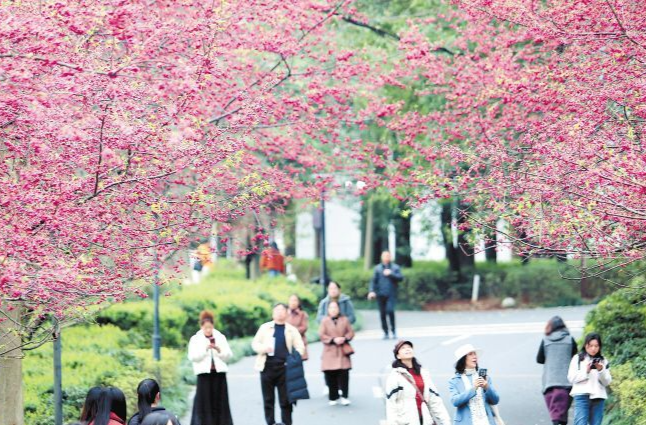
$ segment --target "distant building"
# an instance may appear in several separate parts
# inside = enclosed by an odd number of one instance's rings
[[[361,220],[359,204],[349,205],[345,202],[332,199],[326,203],[326,255],[329,260],[356,260],[360,258],[362,241],[360,224]],[[434,205],[430,203],[426,208],[413,211],[411,225],[411,247],[413,260],[445,260],[445,250],[441,237],[439,216]],[[316,259],[316,232],[313,226],[313,217],[311,209],[302,212],[297,215],[296,231],[296,257],[302,259]],[[510,261],[512,257],[512,250],[507,246],[501,246],[497,256],[499,262]],[[395,252],[395,238],[394,229],[391,225],[389,241],[390,251]],[[485,261],[483,242],[476,256],[476,261]],[[504,223],[500,222],[497,227],[502,230]],[[500,233],[498,241],[504,241]],[[282,238],[277,235],[277,240]]]

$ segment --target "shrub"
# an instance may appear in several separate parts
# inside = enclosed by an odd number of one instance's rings
[[[160,330],[163,345],[176,348],[184,348],[192,335],[199,329],[198,318],[201,311],[207,309],[214,312],[217,328],[230,338],[249,336],[253,335],[261,324],[271,319],[271,311],[273,304],[279,301],[286,302],[291,294],[296,293],[301,299],[305,310],[314,312],[319,300],[313,291],[314,286],[289,282],[285,279],[262,279],[258,281],[250,281],[240,277],[231,277],[231,272],[224,277],[215,273],[208,276],[198,285],[181,286],[173,289],[171,296],[160,299]],[[128,331],[134,343],[144,347],[148,345],[153,325],[153,305],[150,299],[114,305],[98,313],[96,321],[100,324],[113,324],[124,330]]]
[[[616,425],[646,425],[646,353],[644,349],[646,341],[646,290],[643,286],[643,281],[634,282],[632,287],[618,291],[604,299],[587,317],[586,332],[596,331],[602,335],[604,346],[604,354],[610,358],[613,377],[613,382],[610,387],[611,393],[611,399],[607,406],[608,413],[605,423]]]
[[[475,269],[465,269],[460,276],[449,271],[447,261],[416,261],[413,268],[403,270],[405,278],[399,285],[398,296],[400,303],[415,308],[421,308],[432,302],[454,299],[470,299],[474,272],[481,276],[480,296],[496,298],[513,297],[526,304],[548,306],[578,305],[583,302],[580,294],[579,281],[564,279],[563,275],[573,277],[573,268],[567,265],[551,259],[533,259],[524,266],[519,261],[495,264],[485,263],[477,263]],[[368,292],[372,271],[365,271],[359,262],[343,262],[331,261],[329,266],[331,277],[342,285],[343,292],[357,300],[364,300]],[[587,280],[596,297],[607,293],[613,288],[599,278]],[[315,270],[319,262],[302,262],[301,269],[306,270],[305,264]]]
[[[134,344],[143,347],[150,341],[153,330],[153,301],[140,301],[121,304],[116,304],[98,313],[96,320],[98,324],[113,324],[124,330],[129,330]],[[163,346],[172,347],[179,347],[186,344],[181,330],[185,328],[188,317],[182,308],[163,299],[160,303],[160,333]]]
[[[185,356],[183,351],[162,348],[162,360],[157,364],[152,359],[151,349],[139,349],[130,345],[128,333],[112,325],[94,326],[76,326],[62,330],[62,344],[63,410],[65,423],[78,419],[87,392],[92,386],[107,385],[118,387],[126,393],[129,416],[136,411],[136,387],[142,379],[152,377],[160,382],[164,396],[164,403],[167,408],[179,412],[186,410],[185,399],[188,388],[181,375],[182,371],[177,366]],[[28,352],[23,362],[23,373],[25,422],[31,425],[49,425],[54,422],[52,373],[53,353],[51,345],[47,344],[32,352]]]

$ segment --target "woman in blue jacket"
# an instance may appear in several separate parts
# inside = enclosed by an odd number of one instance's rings
[[[491,406],[499,404],[499,396],[494,388],[490,376],[481,377],[479,373],[478,360],[478,351],[470,343],[459,347],[455,352],[456,362],[456,375],[449,381],[449,388],[451,395],[451,402],[457,409],[454,419],[454,424],[467,425],[496,425],[494,413]]]

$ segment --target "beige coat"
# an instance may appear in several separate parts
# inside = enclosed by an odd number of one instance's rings
[[[307,340],[306,333],[308,328],[309,322],[308,314],[299,308],[298,310],[294,311],[290,310],[287,317],[287,322],[297,328],[302,338],[304,346],[304,353],[302,356],[302,360],[308,360],[307,344]]]
[[[321,322],[319,330],[320,341],[324,344],[321,369],[322,371],[335,370],[341,370],[352,369],[350,356],[344,355],[341,346],[334,343],[333,339],[336,337],[345,337],[346,341],[350,341],[354,336],[354,332],[348,318],[344,316],[340,316],[335,324],[333,320],[327,315]]]
[[[252,348],[257,354],[255,365],[255,370],[262,372],[264,369],[267,357],[265,350],[270,346],[273,341],[275,323],[272,321],[261,325],[252,342]],[[294,349],[299,352],[302,356],[304,352],[304,347],[302,339],[297,329],[293,326],[287,323],[285,325],[285,339],[288,352],[292,353]]]

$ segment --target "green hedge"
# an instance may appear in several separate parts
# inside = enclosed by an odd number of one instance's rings
[[[220,273],[213,273],[197,285],[180,286],[171,290],[171,295],[160,300],[160,332],[164,346],[180,348],[185,347],[188,340],[199,329],[198,320],[200,312],[205,309],[212,310],[216,319],[216,327],[229,338],[252,336],[261,324],[271,319],[271,309],[275,302],[287,302],[290,295],[296,292],[301,298],[306,311],[315,311],[318,300],[313,290],[314,286],[289,282],[284,279],[263,279],[256,281],[245,280],[240,274],[221,277]],[[100,324],[113,324],[124,330],[129,331],[136,340],[149,341],[152,330],[153,308],[152,300],[148,299],[140,301],[114,305],[98,313],[96,320]]]
[[[646,290],[643,279],[629,288],[620,290],[603,300],[587,317],[586,333],[594,331],[602,335],[604,345],[603,350],[605,355],[610,358],[613,377],[613,382],[610,387],[611,391],[611,397],[607,406],[608,413],[604,423],[615,425],[646,425]]]
[[[182,378],[186,373],[185,368],[190,366],[186,363],[184,351],[163,348],[161,353],[162,359],[157,366],[152,359],[152,349],[142,349],[133,344],[128,333],[112,325],[100,326],[76,326],[62,330],[62,377],[65,423],[77,420],[88,390],[96,385],[110,385],[122,389],[126,395],[129,416],[136,411],[136,387],[142,379],[153,377],[160,382],[164,396],[164,405],[172,411],[181,412],[186,410],[186,396],[189,390],[188,383]],[[47,344],[35,350],[27,353],[23,362],[23,379],[25,423],[31,425],[50,425],[54,423],[53,390],[53,350],[51,344]]]
[[[271,319],[272,305],[276,302],[287,302],[290,295],[296,293],[302,298],[304,308],[314,313],[318,300],[311,286],[288,282],[284,279],[263,279],[255,282],[245,280],[241,271],[230,268],[207,276],[200,284],[185,286],[172,285],[163,291],[170,290],[170,296],[160,299],[160,331],[162,338],[162,361],[156,366],[152,359],[151,340],[153,324],[153,304],[151,299],[135,300],[113,305],[97,314],[97,324],[70,327],[63,331],[63,372],[64,414],[66,422],[77,419],[88,389],[97,385],[110,385],[118,387],[126,393],[129,415],[134,412],[136,404],[136,385],[144,378],[153,377],[160,381],[164,395],[164,406],[180,415],[186,411],[189,385],[196,383],[191,367],[186,357],[186,347],[189,339],[199,329],[198,318],[202,309],[211,309],[215,315],[217,328],[224,332],[230,340],[235,360],[251,353],[250,338],[261,324]],[[23,365],[26,423],[33,425],[53,424],[53,375],[52,345],[48,344],[38,349],[27,353]]]
[[[470,299],[474,272],[480,274],[481,278],[480,296],[498,298],[513,297],[524,304],[547,306],[577,305],[583,303],[579,280],[568,280],[563,277],[575,278],[576,270],[569,265],[549,259],[532,259],[529,264],[523,265],[518,261],[494,264],[478,262],[475,269],[465,271],[461,279],[448,271],[448,263],[444,261],[419,261],[414,263],[414,268],[403,269],[405,280],[400,284],[399,301],[414,308],[421,308],[429,303],[443,300]],[[359,300],[366,299],[372,272],[363,270],[363,266],[357,262],[343,261],[330,261],[329,268],[331,277],[342,285],[343,292]],[[318,275],[318,262],[313,260],[294,260],[295,268],[298,277],[305,282],[313,276]],[[589,299],[595,300],[615,289],[600,278],[590,278],[588,282]]]

